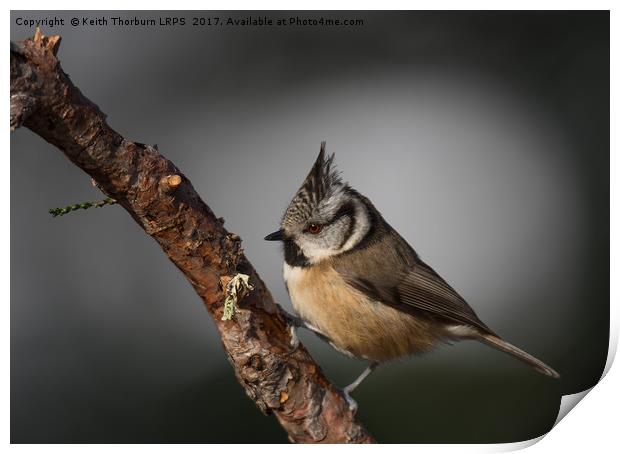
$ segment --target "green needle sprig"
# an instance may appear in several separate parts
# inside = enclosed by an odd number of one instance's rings
[[[111,198],[107,198],[100,201],[94,202],[85,202],[83,203],[70,205],[63,208],[52,208],[48,210],[52,217],[62,216],[71,212],[76,211],[82,209],[97,208],[102,207],[108,205],[112,205],[117,204],[116,200]]]

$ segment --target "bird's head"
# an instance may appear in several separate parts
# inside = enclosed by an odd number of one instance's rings
[[[286,210],[281,222],[281,229],[267,236],[266,240],[279,240],[284,242],[285,260],[291,265],[310,265],[340,254],[352,249],[361,241],[370,228],[370,215],[361,195],[354,190],[347,184],[342,182],[340,175],[334,164],[334,154],[326,157],[325,142],[322,142],[320,152],[312,168]]]

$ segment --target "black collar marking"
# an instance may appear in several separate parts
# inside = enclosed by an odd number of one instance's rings
[[[310,263],[308,259],[303,253],[297,244],[291,239],[286,238],[283,243],[284,245],[284,257],[285,261],[289,266],[296,267],[306,267],[310,265]]]

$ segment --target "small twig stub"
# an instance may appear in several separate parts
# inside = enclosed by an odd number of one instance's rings
[[[164,177],[160,180],[160,185],[161,189],[165,192],[171,192],[177,189],[180,185],[182,181],[182,176],[175,174],[171,174],[173,175],[168,175]]]

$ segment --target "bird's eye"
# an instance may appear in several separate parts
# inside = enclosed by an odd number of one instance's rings
[[[315,223],[308,225],[307,231],[312,234],[316,234],[320,233],[323,227],[321,224],[313,224]]]

